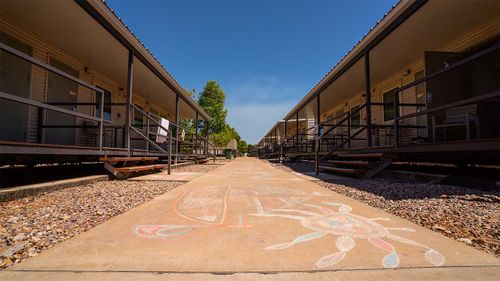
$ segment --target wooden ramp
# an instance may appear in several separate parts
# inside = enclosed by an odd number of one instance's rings
[[[365,178],[371,178],[379,173],[389,166],[392,162],[392,157],[382,153],[342,153],[336,155],[332,160],[328,160],[324,162],[319,166],[320,170],[333,173],[344,174],[348,174],[358,176]]]
[[[99,160],[104,163],[104,167],[112,174],[116,177],[120,179],[124,179],[128,178],[131,174],[145,172],[158,171],[168,167],[168,164],[156,164],[154,163],[160,159],[157,157],[103,157]]]

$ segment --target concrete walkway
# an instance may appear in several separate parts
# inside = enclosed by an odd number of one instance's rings
[[[288,280],[391,280],[395,279],[440,280],[495,280],[500,273],[500,263],[496,258],[409,222],[325,189],[306,179],[274,168],[262,161],[250,158],[240,158],[224,166],[197,178],[166,194],[65,242],[0,274],[1,280],[97,280]]]

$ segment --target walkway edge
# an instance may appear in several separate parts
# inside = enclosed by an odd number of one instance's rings
[[[94,175],[92,176],[81,177],[54,181],[34,184],[15,187],[2,189],[0,191],[0,202],[8,201],[23,198],[29,196],[35,195],[44,192],[48,192],[71,187],[88,184],[109,180],[109,175]]]

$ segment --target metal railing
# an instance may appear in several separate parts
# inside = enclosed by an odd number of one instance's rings
[[[37,60],[5,44],[0,43],[0,49],[9,53],[30,63],[38,66],[50,72],[76,83],[81,86],[85,87],[98,93],[100,93],[100,100],[98,104],[99,105],[100,113],[99,117],[97,117],[87,114],[59,107],[58,106],[18,96],[3,92],[0,92],[0,99],[7,100],[31,106],[37,107],[39,110],[39,117],[44,115],[47,110],[72,116],[95,122],[97,122],[97,127],[99,131],[98,138],[98,146],[99,150],[103,150],[103,141],[104,123],[112,123],[105,120],[103,116],[104,104],[104,91],[97,87],[72,76],[52,66]],[[75,128],[82,128],[86,126],[82,125],[54,125],[52,126],[40,123],[38,139],[44,139],[40,135],[40,129],[44,127],[59,128],[61,129],[70,127]]]
[[[145,112],[137,106],[131,103],[131,105],[134,109],[142,113],[146,118],[147,125],[146,126],[146,136],[140,131],[132,124],[129,125],[129,129],[130,129],[140,136],[142,139],[146,141],[147,145],[146,151],[150,151],[149,146],[150,144],[157,150],[168,157],[168,174],[171,175],[171,167],[172,159],[171,161],[172,151],[172,134],[169,129],[164,127],[148,113]],[[153,132],[150,132],[150,122],[154,123],[153,127],[159,128],[163,130],[167,133],[166,137],[168,141],[168,152],[161,147],[155,142],[150,139],[150,134]],[[159,134],[154,133],[154,137]]]
[[[147,149],[140,151],[147,154],[151,152],[167,156],[169,164],[168,168],[170,174],[171,158],[174,154],[177,158],[178,153],[172,153],[172,146],[175,141],[183,146],[190,145],[192,154],[208,154],[209,140],[197,133],[195,137],[188,136],[189,140],[180,138],[180,133],[183,128],[171,122],[173,130],[168,130],[159,123],[160,117],[149,112],[146,112],[134,104],[130,104],[131,108],[143,115],[146,125],[125,125],[115,124],[105,119],[104,112],[105,106],[127,106],[127,103],[105,103],[105,90],[81,80],[53,66],[40,61],[5,44],[0,43],[0,50],[4,51],[33,65],[40,67],[44,70],[68,80],[91,91],[91,97],[95,97],[96,102],[63,102],[49,101],[45,102],[23,97],[6,92],[0,91],[0,100],[8,101],[26,105],[28,107],[35,107],[37,114],[36,143],[45,144],[46,130],[84,129],[90,131],[83,133],[75,132],[75,140],[69,146],[78,147],[87,146],[97,148],[105,154],[105,150],[123,148],[126,142],[123,138],[123,145],[119,145],[119,135],[126,136],[125,131],[130,130],[139,139],[145,142]],[[47,124],[46,116],[48,112],[55,112],[79,120],[68,124]],[[151,135],[156,137],[159,127],[167,133],[167,140],[163,147],[151,139]],[[79,112],[79,107],[89,107],[88,112]],[[105,141],[109,135],[105,132],[111,132],[111,138],[108,145]],[[36,136],[28,135],[24,141],[28,142],[28,138],[32,139]],[[77,138],[85,138],[91,141],[82,141]],[[71,109],[61,107],[71,105]],[[130,147],[127,154],[132,155]],[[27,122],[33,117],[27,116]],[[128,138],[132,139],[129,133]]]
[[[453,128],[465,128],[465,140],[473,140],[472,131],[476,130],[475,139],[480,138],[479,131],[479,108],[476,114],[467,109],[463,112],[457,110],[465,106],[492,102],[494,106],[500,96],[499,90],[487,93],[474,93],[475,96],[428,108],[425,103],[408,103],[401,102],[401,95],[407,90],[416,90],[416,87],[433,79],[438,79],[443,75],[450,72],[500,49],[500,43],[478,52],[440,70],[397,88],[392,91],[394,97],[391,103],[375,102],[362,104],[356,109],[328,119],[323,121],[311,128],[307,128],[285,139],[281,142],[272,142],[271,146],[261,146],[261,154],[277,154],[284,155],[301,151],[310,153],[311,141],[305,135],[310,136],[313,129],[314,141],[314,156],[316,160],[316,167],[335,153],[340,151],[356,149],[368,149],[382,147],[397,147],[401,145],[417,145],[421,143],[410,136],[416,132],[419,139],[418,130],[423,129],[432,136],[425,139],[423,143],[427,144],[448,141],[446,137],[446,130]],[[388,105],[394,109],[392,121],[388,121],[382,124],[362,124],[360,114],[369,106],[383,107]],[[451,115],[451,111],[457,111],[463,121],[449,125],[443,124],[438,124],[439,120],[437,114]],[[436,136],[439,129],[444,131],[445,138],[440,139]],[[375,144],[368,145],[368,137],[377,137]],[[403,108],[415,108],[414,112],[406,113],[401,112]],[[359,124],[352,124],[352,116],[357,116]],[[417,122],[417,117],[426,121],[422,123]],[[497,105],[496,113],[498,116],[500,110]],[[368,127],[372,128],[369,132]],[[357,146],[353,147],[354,142]]]

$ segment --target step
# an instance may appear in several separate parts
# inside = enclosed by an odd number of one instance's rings
[[[168,167],[168,164],[156,164],[152,165],[146,165],[140,166],[124,167],[114,168],[115,171],[121,173],[130,173],[144,171],[162,169]]]
[[[327,166],[319,166],[320,170],[324,170],[330,172],[340,173],[349,174],[355,174],[362,173],[365,171],[358,169],[346,168],[342,168]]]
[[[197,160],[197,164],[202,164],[206,163],[211,159],[207,158],[202,158]]]
[[[341,153],[343,154],[339,154],[336,156],[343,158],[383,158],[385,154],[381,153]]]
[[[367,161],[366,161],[346,160],[331,160],[326,162],[326,163],[339,165],[356,166],[367,166],[371,163]]]
[[[98,161],[105,162],[115,163],[120,162],[130,162],[149,161],[157,161],[158,159],[158,157],[101,157]]]

